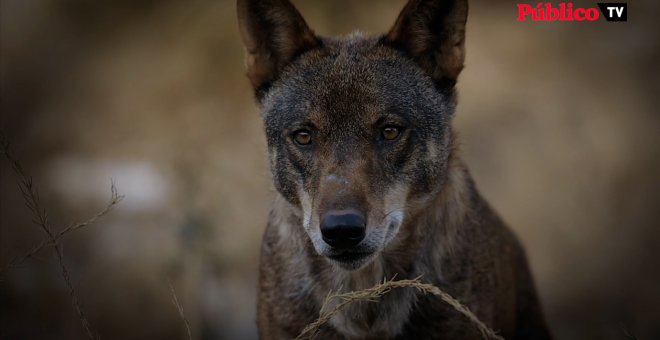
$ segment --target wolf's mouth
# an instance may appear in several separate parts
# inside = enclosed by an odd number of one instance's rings
[[[331,259],[339,262],[346,263],[350,263],[358,261],[363,259],[371,255],[373,253],[369,252],[351,252],[347,251],[339,254],[327,256]]]

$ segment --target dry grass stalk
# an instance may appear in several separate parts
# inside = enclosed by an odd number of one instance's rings
[[[46,246],[53,246],[60,243],[62,237],[70,233],[89,226],[108,213],[123,199],[123,196],[118,195],[115,185],[111,182],[111,196],[110,200],[104,209],[88,220],[80,223],[70,225],[54,235],[54,241],[49,238],[35,245],[33,248],[22,255],[11,259],[0,271],[0,275],[4,274],[4,272],[12,268],[20,265],[37,254],[39,252]]]
[[[2,272],[23,262],[37,253],[47,245],[52,245],[58,260],[61,270],[62,276],[67,286],[72,303],[78,315],[87,338],[94,339],[100,338],[92,330],[88,319],[82,308],[71,280],[69,272],[64,263],[61,247],[59,243],[61,238],[68,233],[87,226],[94,222],[99,218],[109,212],[114,206],[120,202],[123,197],[118,195],[115,185],[111,182],[111,198],[110,202],[106,208],[88,221],[70,226],[55,234],[51,227],[46,210],[41,206],[40,197],[34,185],[32,178],[26,174],[17,158],[13,156],[9,144],[3,136],[0,136],[0,144],[3,153],[10,163],[13,170],[19,178],[19,187],[27,207],[32,213],[34,217],[33,222],[46,234],[47,239],[34,247],[22,256],[11,260],[7,266],[3,268]]]
[[[182,306],[179,302],[174,288],[171,282],[168,281],[169,286],[171,291],[172,299],[173,304],[174,304],[177,309],[179,314],[185,325],[188,337],[189,340],[192,340],[192,335],[190,325],[184,313],[183,307]]]
[[[410,280],[386,281],[378,285],[364,290],[345,293],[337,293],[331,294],[325,299],[318,319],[304,328],[303,331],[294,339],[312,339],[318,334],[320,327],[326,323],[335,315],[345,308],[349,304],[360,301],[373,302],[378,302],[379,298],[389,293],[392,289],[403,288],[415,288],[424,294],[431,294],[439,297],[443,301],[468,318],[481,333],[484,339],[489,339],[504,340],[504,338],[498,335],[480,320],[464,305],[437,287],[426,283],[422,283],[418,278]],[[327,312],[327,307],[331,301],[336,299],[342,300],[335,307]]]

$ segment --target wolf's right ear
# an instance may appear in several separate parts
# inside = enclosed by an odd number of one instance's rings
[[[392,28],[382,41],[387,44],[403,51],[416,61],[421,68],[439,85],[453,87],[463,67],[465,55],[464,45],[466,24],[468,8],[468,0],[409,0]]]
[[[247,67],[247,75],[254,88],[257,98],[261,99],[273,81],[277,79],[284,67],[298,55],[320,45],[320,41],[308,26],[303,18],[294,6],[287,0],[237,0],[237,7],[239,27],[244,45],[247,51],[246,61]]]

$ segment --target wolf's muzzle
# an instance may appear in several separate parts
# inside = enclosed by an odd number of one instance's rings
[[[348,210],[332,210],[324,213],[321,219],[320,228],[323,240],[329,245],[336,249],[345,249],[353,247],[357,245],[365,238],[366,230],[366,220],[364,214],[354,209]]]

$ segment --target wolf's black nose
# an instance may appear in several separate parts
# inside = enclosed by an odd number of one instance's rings
[[[366,224],[364,215],[360,212],[356,210],[343,210],[339,211],[335,210],[326,212],[321,219],[320,228],[323,240],[329,245],[334,248],[343,249],[352,247],[360,243],[365,238]]]

